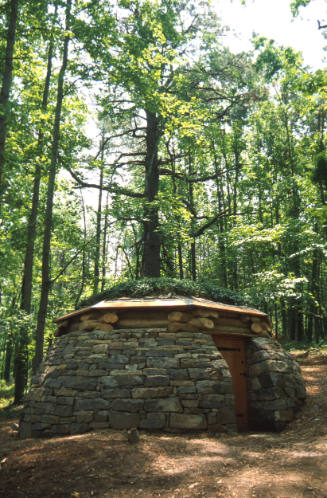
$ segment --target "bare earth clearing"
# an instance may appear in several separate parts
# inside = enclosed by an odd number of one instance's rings
[[[151,497],[155,496],[174,497],[213,497],[217,496],[234,497],[327,497],[327,354],[312,351],[307,358],[300,360],[308,392],[307,404],[296,421],[280,434],[268,433],[256,433],[210,436],[206,434],[178,435],[159,434],[153,435],[142,433],[140,442],[134,445],[129,443],[122,432],[106,430],[82,435],[39,440],[34,439],[18,440],[12,428],[13,420],[0,421],[0,497],[12,498],[61,497],[111,497],[128,496]]]

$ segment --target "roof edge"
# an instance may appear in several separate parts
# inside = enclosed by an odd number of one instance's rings
[[[142,309],[156,309],[173,308],[186,309],[199,307],[200,308],[213,309],[217,311],[225,311],[234,312],[238,314],[245,314],[269,319],[267,314],[254,308],[226,304],[195,297],[184,297],[164,298],[149,298],[133,299],[129,298],[124,300],[104,300],[91,306],[77,310],[62,316],[54,320],[55,324],[64,320],[69,319],[94,310],[108,310],[113,309],[117,310]]]

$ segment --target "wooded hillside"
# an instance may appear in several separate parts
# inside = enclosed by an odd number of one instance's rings
[[[159,0],[78,1],[74,0],[8,0],[0,9],[0,293],[0,374],[8,382],[15,377],[15,402],[21,401],[31,367],[35,371],[53,338],[53,319],[78,306],[81,301],[128,279],[168,277],[226,289],[226,296],[239,296],[240,302],[253,305],[270,315],[277,336],[290,341],[322,341],[326,339],[327,236],[326,70],[311,71],[303,65],[301,54],[263,38],[254,38],[252,52],[233,54],[223,44],[223,22],[210,11],[209,1]]]

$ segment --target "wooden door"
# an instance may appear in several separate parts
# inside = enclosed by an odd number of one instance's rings
[[[246,370],[245,347],[245,339],[242,337],[218,335],[213,335],[213,338],[218,349],[225,360],[230,370],[232,376],[233,392],[235,399],[235,406],[238,430],[242,431],[248,429],[248,404],[247,393]]]

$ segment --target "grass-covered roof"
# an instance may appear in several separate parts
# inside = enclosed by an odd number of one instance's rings
[[[179,296],[193,296],[205,298],[222,303],[236,305],[247,305],[242,298],[242,296],[233,291],[222,287],[213,282],[195,282],[191,280],[182,280],[171,278],[145,278],[138,280],[129,280],[116,284],[100,293],[91,296],[80,303],[80,307],[90,306],[104,300],[112,300],[124,297],[139,298],[150,296],[170,297]]]

